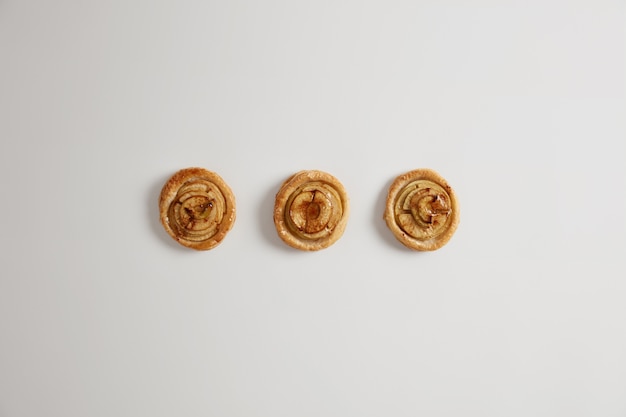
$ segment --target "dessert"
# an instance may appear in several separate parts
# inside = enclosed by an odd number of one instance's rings
[[[326,248],[333,244],[342,236],[347,223],[349,212],[349,206],[347,194],[342,184],[334,176],[321,171],[310,170],[298,172],[286,180],[276,196],[274,211],[274,221],[278,235],[285,243],[294,248],[307,251],[314,251]]]
[[[167,233],[175,240],[182,245],[197,250],[208,250],[213,248],[221,242],[232,227],[235,220],[235,200],[233,192],[218,174],[202,168],[187,168],[177,172],[167,181],[161,192],[159,200],[160,220]]]
[[[434,171],[429,169],[418,169],[398,176],[390,187],[386,202],[386,207],[384,218],[389,228],[397,239],[408,248],[421,251],[432,251],[440,248],[448,242],[454,233],[459,223],[459,206],[454,192],[444,178]]]

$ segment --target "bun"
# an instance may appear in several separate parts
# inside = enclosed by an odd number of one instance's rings
[[[276,196],[274,211],[274,221],[278,235],[286,244],[294,248],[307,251],[314,251],[326,248],[335,243],[342,235],[345,229],[349,214],[349,204],[347,194],[342,184],[334,176],[321,171],[310,170],[298,172],[285,181]]]
[[[159,200],[160,220],[167,233],[175,240],[182,245],[197,250],[207,250],[212,249],[220,243],[233,226],[235,219],[235,200],[233,192],[218,174],[201,168],[187,168],[177,172],[167,181],[161,192]]]
[[[389,228],[397,239],[408,248],[421,251],[431,251],[439,249],[447,243],[455,232],[459,222],[459,208],[455,193],[443,177],[431,169],[418,169],[398,176],[390,187],[386,202],[386,207],[384,218]]]

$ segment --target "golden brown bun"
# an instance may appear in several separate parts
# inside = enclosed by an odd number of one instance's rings
[[[169,235],[183,246],[198,250],[208,250],[213,248],[221,242],[232,227],[235,220],[235,199],[232,191],[219,175],[201,168],[187,168],[177,172],[167,181],[161,192],[159,201],[160,219],[163,226]]]
[[[307,251],[314,251],[326,248],[336,242],[342,235],[345,229],[349,214],[349,206],[347,194],[342,184],[333,176],[324,172],[312,170],[298,172],[286,180],[276,196],[274,211],[274,222],[279,236],[285,243],[294,248]]]
[[[384,218],[389,228],[397,239],[408,248],[421,251],[432,251],[440,248],[448,242],[456,230],[459,222],[459,206],[454,192],[443,177],[431,169],[417,169],[397,177],[390,187],[386,203]]]

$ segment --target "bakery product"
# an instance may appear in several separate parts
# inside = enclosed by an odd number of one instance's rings
[[[448,242],[456,230],[459,222],[459,208],[455,193],[444,178],[434,171],[429,169],[418,169],[406,173],[397,177],[389,188],[384,217],[388,227],[399,241],[409,248],[421,251],[432,251],[440,248]]]
[[[274,221],[278,235],[285,243],[294,248],[307,251],[314,251],[326,248],[333,244],[342,236],[347,223],[349,212],[349,206],[347,194],[342,184],[333,176],[325,172],[314,170],[305,170],[295,174],[284,182],[276,196],[274,211]]]
[[[160,219],[163,226],[169,235],[181,245],[198,250],[208,250],[213,248],[221,242],[232,227],[235,220],[235,198],[231,189],[218,174],[202,168],[186,168],[175,173],[165,184],[160,194],[159,203]]]

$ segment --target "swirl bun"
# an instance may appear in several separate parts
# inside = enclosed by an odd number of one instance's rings
[[[301,250],[312,251],[327,248],[338,240],[344,232],[347,223],[349,212],[349,207],[347,194],[342,184],[333,176],[324,172],[312,170],[298,172],[284,182],[276,197],[274,212],[274,222],[279,236],[287,245]]]
[[[198,250],[208,250],[213,248],[221,242],[232,227],[235,220],[235,199],[231,190],[219,175],[201,168],[187,168],[177,172],[167,181],[162,190],[159,201],[160,217],[161,222],[167,233],[181,245]]]
[[[432,251],[440,248],[446,244],[455,232],[459,222],[459,208],[455,194],[444,178],[434,171],[427,169],[418,169],[399,176],[394,181],[390,187],[386,203],[384,218],[389,228],[397,239],[408,248],[421,251]]]

